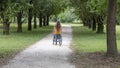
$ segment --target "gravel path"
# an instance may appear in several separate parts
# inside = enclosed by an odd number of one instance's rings
[[[75,68],[75,66],[71,64],[68,60],[68,56],[71,54],[72,50],[69,48],[71,40],[72,40],[72,30],[70,26],[63,26],[63,35],[62,33],[63,39],[63,45],[61,46],[52,45],[52,34],[50,34],[41,40],[34,44],[30,47],[25,50],[17,55],[16,56],[16,57],[11,60],[10,60],[9,64],[5,65],[1,67],[0,68]]]

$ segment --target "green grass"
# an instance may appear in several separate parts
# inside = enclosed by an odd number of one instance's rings
[[[86,27],[81,26],[83,25],[77,25],[79,24],[75,25],[74,23],[73,28],[73,42],[72,47],[78,52],[106,52],[106,33],[102,34],[98,34],[95,32],[91,30]],[[120,27],[120,26],[117,26],[117,44],[119,52],[120,50],[120,29],[119,31]]]
[[[17,53],[22,50],[26,48],[36,42],[44,37],[51,32],[53,27],[52,26],[39,28],[39,27],[36,29],[31,30],[33,31],[27,31],[27,29],[26,25],[23,25],[23,32],[21,33],[17,33],[16,31],[17,27],[16,24],[12,24],[10,28],[10,35],[5,35],[7,36],[2,35],[2,30],[0,27],[0,58],[5,58],[6,56],[10,56],[15,53]]]

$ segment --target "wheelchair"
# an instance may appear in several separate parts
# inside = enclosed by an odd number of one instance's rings
[[[56,35],[58,34],[54,34],[53,39],[53,45],[58,45],[58,43],[60,47],[62,44],[62,36],[60,34]]]

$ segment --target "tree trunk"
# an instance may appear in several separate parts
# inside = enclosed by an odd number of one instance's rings
[[[45,25],[49,26],[49,16],[48,14],[46,22],[47,24]]]
[[[92,26],[91,23],[92,25],[92,23],[90,19],[88,21],[88,26],[90,30]]]
[[[118,54],[116,40],[116,28],[115,30],[116,26],[115,20],[116,14],[116,10],[117,6],[116,8],[117,4],[117,0],[109,0],[108,9],[107,23],[107,55],[111,56],[112,55],[117,55]]]
[[[87,23],[86,18],[83,18],[82,22],[83,20],[83,26],[87,26]]]
[[[32,29],[32,8],[29,8],[28,11],[28,31],[31,31]],[[32,0],[30,0],[30,4],[32,4]]]
[[[37,27],[36,15],[36,12],[34,15],[34,29],[38,28]]]
[[[17,23],[18,27],[17,28],[17,32],[22,32],[22,12],[18,12],[17,17]]]
[[[104,32],[103,29],[104,31],[104,26],[103,22],[99,22],[98,25],[96,34],[97,33],[104,33]]]
[[[102,16],[98,16],[98,22],[97,26],[98,25],[96,34],[97,33],[104,33],[104,28],[103,19],[100,17]]]
[[[5,21],[4,19],[3,26],[3,35],[9,35],[9,31],[10,23],[8,19],[6,19]]]
[[[39,27],[42,27],[42,15],[40,13],[39,20]]]
[[[16,15],[13,19],[13,23],[17,22],[16,21]]]
[[[93,17],[92,29],[94,31],[96,31],[96,19]]]
[[[43,19],[43,26],[46,26],[46,16],[44,16]]]

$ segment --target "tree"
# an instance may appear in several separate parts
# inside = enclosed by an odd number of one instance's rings
[[[43,0],[33,0],[33,8],[34,20],[34,28],[38,28],[37,27],[36,17],[37,18],[39,19],[39,27],[42,27],[42,15],[41,10],[42,6],[44,6],[43,2],[42,4]]]
[[[32,14],[33,8],[31,7],[28,9],[28,31],[31,31],[32,29],[32,20],[33,12]],[[32,0],[30,0],[29,3],[31,5],[32,5]]]
[[[35,0],[33,2],[33,8],[34,20],[34,29],[38,28],[37,27],[37,1]]]
[[[8,35],[9,33],[10,20],[11,18],[14,14],[12,13],[14,10],[13,11],[14,7],[14,2],[13,4],[11,0],[2,0],[4,1],[0,1],[0,15],[2,19],[3,25],[3,33],[4,35]]]
[[[26,17],[26,14],[28,13],[26,13],[29,6],[27,2],[26,1],[28,0],[18,0],[20,1],[15,1],[15,10],[14,8],[15,12],[14,13],[16,14],[17,20],[17,24],[18,28],[17,26],[17,32],[22,32],[22,23],[25,21],[21,19],[24,17]]]
[[[118,54],[116,40],[116,22],[115,24],[116,17],[115,19],[116,15],[116,11],[117,9],[116,8],[117,4],[117,0],[109,0],[108,6],[108,10],[107,23],[107,55],[114,55]]]

